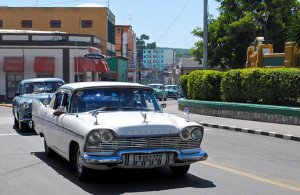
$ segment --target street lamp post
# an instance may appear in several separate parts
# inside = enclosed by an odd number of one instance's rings
[[[264,42],[267,43],[268,43],[267,34],[267,23],[269,15],[267,13],[263,13],[262,17],[264,25],[264,34],[263,32],[264,38]]]

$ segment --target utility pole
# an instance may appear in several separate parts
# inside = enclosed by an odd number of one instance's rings
[[[203,39],[203,45],[204,43],[203,48],[204,48],[203,53],[203,65],[202,65],[204,70],[207,69],[207,62],[208,50],[207,52],[208,48],[208,0],[204,0],[204,19],[203,26],[204,30]]]

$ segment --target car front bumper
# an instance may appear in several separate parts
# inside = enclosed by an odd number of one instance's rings
[[[117,152],[113,155],[108,156],[102,155],[100,154],[102,153],[84,153],[81,156],[82,161],[85,166],[92,168],[96,168],[95,165],[105,165],[109,167],[134,168],[135,167],[129,166],[124,165],[122,156],[128,154],[147,154],[166,153],[170,153],[174,154],[172,159],[169,160],[168,163],[161,166],[160,167],[167,165],[181,165],[190,164],[199,161],[203,161],[207,159],[208,157],[207,153],[200,148],[196,148],[198,149],[180,150],[181,151],[174,149],[159,149],[137,150],[122,150]],[[153,168],[151,167],[145,167],[148,168]]]

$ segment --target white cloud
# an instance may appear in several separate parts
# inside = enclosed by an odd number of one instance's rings
[[[94,3],[86,3],[82,4],[79,4],[78,7],[107,7],[105,5]]]

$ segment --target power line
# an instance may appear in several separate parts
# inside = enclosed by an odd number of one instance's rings
[[[173,21],[167,29],[156,41],[157,43],[162,37],[166,36],[165,35],[171,28],[176,22],[177,20],[183,12],[186,7],[188,4],[190,0],[187,0],[184,6]]]

